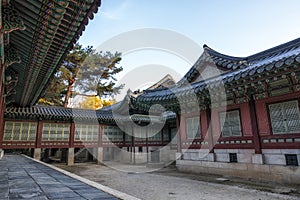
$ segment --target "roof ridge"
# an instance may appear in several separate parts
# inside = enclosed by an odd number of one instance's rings
[[[284,50],[285,50],[289,49],[293,47],[300,46],[300,38],[297,38],[295,39],[282,44],[276,46],[265,50],[258,53],[256,53],[247,57],[250,60],[248,61],[252,61],[260,59],[268,55],[276,53],[281,52]]]
[[[237,57],[224,54],[217,51],[208,46],[209,45],[204,44],[203,47],[204,51],[206,51],[210,54],[211,54],[215,56],[222,57],[228,60],[232,60],[237,61],[247,60],[247,57]]]

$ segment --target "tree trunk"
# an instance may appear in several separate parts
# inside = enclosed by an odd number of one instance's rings
[[[73,83],[71,84],[70,82],[67,88],[67,92],[65,98],[64,104],[64,108],[67,108],[71,94],[72,90],[72,87]]]

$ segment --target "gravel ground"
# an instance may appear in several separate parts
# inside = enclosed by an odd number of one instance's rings
[[[240,179],[228,178],[228,180],[221,179],[219,181],[215,179],[220,177],[212,175],[202,175],[188,174],[177,172],[173,166],[149,173],[130,173],[118,171],[102,165],[98,165],[91,163],[83,163],[81,164],[76,164],[73,166],[68,166],[61,164],[55,164],[56,166],[91,180],[141,199],[150,200],[184,199],[187,200],[217,200],[221,199],[226,200],[236,200],[240,199],[247,200],[259,200],[296,199],[300,199],[299,190],[295,187],[280,186],[275,184],[253,182]],[[143,166],[135,166],[137,170]]]

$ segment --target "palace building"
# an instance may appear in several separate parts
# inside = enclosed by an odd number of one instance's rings
[[[62,148],[60,155],[66,159],[67,164],[73,164],[75,157],[87,149],[97,162],[114,161],[129,163],[158,163],[167,164],[176,160],[177,170],[199,173],[209,173],[292,183],[300,183],[300,114],[299,110],[300,90],[300,38],[247,57],[235,57],[222,54],[205,45],[203,54],[181,80],[176,83],[169,75],[144,91],[128,92],[122,101],[109,107],[94,111],[90,110],[40,106],[35,104],[64,58],[100,5],[100,0],[76,1],[27,1],[15,0],[8,4],[2,1],[2,13],[3,17],[1,38],[2,74],[1,90],[0,149],[32,149],[33,157],[37,159],[50,156]]]

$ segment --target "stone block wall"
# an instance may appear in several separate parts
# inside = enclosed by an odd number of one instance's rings
[[[300,166],[284,166],[264,164],[240,163],[211,162],[205,161],[181,160],[176,160],[176,166],[179,171],[193,173],[205,173],[216,174],[222,176],[228,176],[246,178],[259,180],[264,181],[269,181],[281,183],[296,184],[300,184]]]
[[[288,154],[295,154],[297,155],[298,165],[300,165],[300,149],[262,149],[263,159],[263,160],[265,164],[280,165],[286,165],[286,160],[285,155]]]

